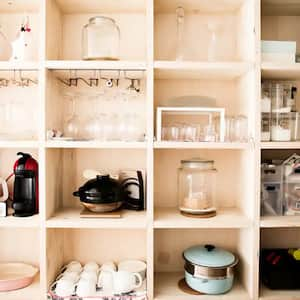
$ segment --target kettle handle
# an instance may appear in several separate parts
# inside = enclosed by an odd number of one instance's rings
[[[75,191],[74,193],[73,191],[73,196],[78,197],[80,197],[80,195],[79,191]]]
[[[7,182],[4,180],[6,179],[0,178],[0,183],[2,186],[2,196],[0,197],[0,201],[2,202],[7,200],[9,196]]]

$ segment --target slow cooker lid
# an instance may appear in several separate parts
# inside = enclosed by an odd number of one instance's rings
[[[185,260],[186,260],[193,264],[201,266],[218,268],[219,267],[224,267],[232,265],[235,261],[235,256],[231,253],[225,250],[218,248],[213,245],[198,245],[189,248],[185,250],[183,255]]]

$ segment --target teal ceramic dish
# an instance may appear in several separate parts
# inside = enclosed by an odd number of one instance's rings
[[[234,268],[237,264],[238,260],[234,254],[212,245],[206,245],[204,246],[200,245],[189,248],[184,251],[183,255],[185,262],[185,280],[189,287],[199,292],[207,294],[223,294],[229,291],[232,287],[234,279]]]

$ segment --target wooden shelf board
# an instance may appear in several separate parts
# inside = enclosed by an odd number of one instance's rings
[[[24,11],[28,12],[26,13],[38,12],[40,8],[40,5],[41,1],[39,0],[20,0],[6,1],[2,0],[1,2],[0,0],[0,12],[3,13],[19,13],[24,14]]]
[[[251,69],[251,63],[243,62],[199,62],[187,61],[183,62],[171,61],[157,61],[154,63],[155,71],[155,78],[158,79],[227,79],[231,80],[241,76]]]
[[[141,13],[145,12],[146,8],[146,0],[126,0],[128,1],[120,0],[113,0],[115,1],[107,0],[84,0],[86,1],[78,0],[55,0],[63,13],[71,14],[72,13],[132,13]]]
[[[263,228],[287,228],[300,227],[300,216],[262,216],[260,222],[260,227]]]
[[[300,79],[300,63],[283,63],[263,62],[261,66],[262,78],[269,79]]]
[[[83,148],[98,149],[96,148],[102,149],[100,148],[107,149],[146,149],[147,147],[147,143],[145,142],[108,142],[86,141],[47,141],[46,143],[46,147],[49,148]]]
[[[0,220],[0,228],[6,228],[4,227],[15,228],[38,228],[40,225],[40,219],[39,215],[33,215],[35,216],[21,218],[19,217],[10,216],[6,217],[1,217]]]
[[[81,207],[79,208],[65,208],[58,212],[53,216],[49,218],[46,222],[46,227],[51,228],[104,228],[108,229],[112,228],[124,228],[128,229],[141,228],[146,228],[147,220],[146,211],[142,211],[140,212],[124,210],[121,213],[122,217],[118,219],[112,218],[111,219],[107,218],[103,219],[97,218],[80,218],[80,213],[82,209]]]
[[[69,60],[47,60],[45,63],[46,68],[50,69],[59,70],[66,70],[70,69],[83,70],[99,70],[97,69],[106,70],[104,69],[111,70],[145,70],[147,67],[147,63],[140,61],[99,61]]]
[[[262,300],[300,300],[300,291],[298,290],[271,290],[266,287],[263,285],[261,285],[260,290],[260,295],[259,299]]]
[[[154,222],[154,228],[246,228],[251,225],[251,221],[237,209],[221,209],[217,211],[217,216],[210,218],[192,218],[186,217],[181,215],[177,208],[167,207],[160,207],[155,209]]]
[[[261,142],[261,149],[300,149],[300,142]]]
[[[5,292],[0,292],[0,300],[30,300],[41,300],[42,294],[41,294],[39,273],[35,278],[33,283],[27,287],[26,288],[13,291]]]
[[[28,141],[24,140],[26,141],[0,141],[0,148],[38,148],[40,145],[39,141]]]
[[[0,61],[0,71],[17,70],[29,70],[33,71],[35,70],[39,70],[41,66],[39,62],[25,62],[27,61],[21,62],[16,62],[4,61]]]
[[[172,300],[176,299],[185,300],[230,300],[251,300],[247,292],[239,282],[235,282],[232,290],[226,294],[218,295],[189,295],[183,292],[179,289],[177,285],[179,280],[184,277],[184,273],[175,273],[166,272],[162,273],[155,273],[154,279],[155,281],[155,287],[154,300]]]
[[[262,6],[261,8],[263,17],[264,16],[299,16],[300,14],[300,4],[298,0],[262,0]]]
[[[155,0],[154,4],[156,13],[175,13],[176,7],[180,6],[184,7],[185,11],[191,13],[216,12],[214,13],[229,12],[237,11],[244,1],[245,0],[216,0],[212,1],[208,0],[201,1],[197,0]]]
[[[155,142],[154,144],[154,148],[159,149],[249,149],[250,147],[250,143],[231,143],[211,142],[174,142],[162,141],[160,142]]]

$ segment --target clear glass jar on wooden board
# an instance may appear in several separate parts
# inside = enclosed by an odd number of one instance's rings
[[[84,60],[119,60],[120,35],[120,31],[114,19],[106,17],[101,16],[97,16],[89,19],[89,23],[83,27],[82,36],[82,55]]]
[[[216,185],[216,177],[217,171],[214,167],[214,160],[207,160],[196,158],[192,158],[194,159],[182,160],[180,168],[178,170],[178,193],[179,209],[183,214],[192,215],[196,215],[200,217],[210,217],[216,215],[216,199],[215,195]]]

